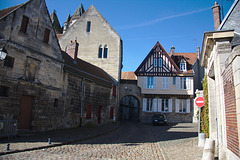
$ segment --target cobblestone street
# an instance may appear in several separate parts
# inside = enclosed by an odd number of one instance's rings
[[[178,160],[182,159],[186,160],[201,159],[202,153],[203,148],[197,147],[197,129],[196,124],[184,123],[179,124],[175,125],[161,126],[153,126],[150,124],[145,124],[134,122],[122,122],[119,129],[106,135],[68,145],[64,145],[57,147],[48,148],[44,149],[18,153],[10,154],[0,157],[0,159],[40,159],[134,159],[178,159]]]

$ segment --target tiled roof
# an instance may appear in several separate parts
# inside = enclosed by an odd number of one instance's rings
[[[111,87],[112,85],[117,83],[102,69],[87,62],[77,58],[76,60],[73,60],[67,53],[62,51],[62,55],[64,60],[65,60],[64,69],[66,71],[77,76],[79,76],[86,79],[94,82],[97,83]]]
[[[130,71],[132,72],[122,72],[121,75],[121,79],[130,80],[136,80],[137,78],[135,74],[134,75],[134,71]]]
[[[174,53],[174,56],[181,56],[185,57],[185,58],[189,64],[193,65],[196,60],[197,56],[197,53]]]
[[[16,9],[25,4],[24,2],[23,4],[21,4],[7,8],[0,10],[0,19],[4,17],[12,12]]]

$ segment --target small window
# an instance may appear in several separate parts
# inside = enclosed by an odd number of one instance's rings
[[[105,45],[104,48],[104,57],[102,58],[107,58],[108,50],[107,45]]]
[[[179,102],[179,112],[180,112],[184,113],[188,111],[186,110],[187,108],[187,104],[185,99],[180,99]]]
[[[13,68],[14,60],[14,58],[9,56],[6,56],[5,60],[4,61],[4,66],[8,67]]]
[[[187,89],[187,83],[186,78],[180,78],[180,89]]]
[[[173,77],[173,85],[176,85],[176,77]]]
[[[168,89],[169,87],[169,77],[162,77],[162,89]]]
[[[28,17],[23,15],[21,26],[20,31],[24,32],[25,34],[27,31],[28,24],[29,22],[29,18]]]
[[[169,106],[168,99],[162,99],[162,109],[161,107],[162,112],[169,112]]]
[[[154,84],[153,79],[155,78],[151,77],[147,77],[147,88],[152,89],[153,89],[153,82]]]
[[[160,58],[159,61],[159,67],[162,67],[162,58]]]
[[[4,86],[0,86],[0,97],[8,97],[9,95],[9,87]]]
[[[146,111],[151,112],[153,111],[153,99],[151,99],[147,98],[147,105],[146,103],[147,107],[146,105]]]
[[[54,103],[54,108],[58,108],[58,100],[59,99],[55,98]]]
[[[102,50],[102,45],[99,46],[98,58],[102,58],[102,52],[103,48]]]
[[[180,64],[180,70],[182,71],[186,71],[186,64],[187,63],[183,62],[181,63]]]
[[[44,40],[43,41],[44,43],[48,43],[49,42],[50,30],[46,28],[44,34]]]
[[[87,32],[90,32],[91,26],[91,21],[88,21],[87,24]]]
[[[154,58],[154,67],[157,67],[157,58]]]
[[[36,69],[36,65],[34,63],[30,63],[32,64],[29,64],[29,67],[26,73],[26,80],[31,81],[33,81],[31,82],[35,81]]]

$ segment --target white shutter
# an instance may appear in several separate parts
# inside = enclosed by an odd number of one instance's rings
[[[187,106],[187,113],[190,113],[190,99],[188,99],[186,100]]]
[[[191,90],[191,80],[188,76],[188,78],[186,78],[186,82],[187,90]]]
[[[143,98],[143,112],[146,112],[147,103],[147,99],[145,98]]]
[[[143,78],[143,89],[146,89],[147,87],[147,77],[145,75]]]
[[[172,112],[172,99],[168,99],[169,110],[167,111]]]
[[[178,113],[179,111],[179,99],[175,99],[175,112]]]
[[[165,89],[168,89],[169,87],[169,77],[165,77],[166,81],[165,79]]]
[[[153,101],[153,112],[157,112],[157,98],[154,98]]]
[[[159,98],[158,101],[158,112],[161,112],[162,106],[162,99]]]
[[[162,89],[165,89],[165,77],[162,77]]]
[[[176,89],[180,89],[180,77],[176,77]]]
[[[157,89],[157,77],[154,77],[153,80],[153,89]]]

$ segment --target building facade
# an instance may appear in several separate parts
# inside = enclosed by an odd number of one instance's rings
[[[222,22],[220,16],[220,7],[216,2],[214,8],[213,6],[214,24],[216,31],[206,32],[204,34],[202,48],[201,65],[205,67],[207,72],[208,90],[209,116],[209,133],[211,139],[215,140],[216,146],[216,152],[219,159],[240,159],[240,153],[239,149],[240,141],[240,83],[239,79],[240,75],[240,27],[239,23],[240,17],[240,0],[235,0],[232,6]]]
[[[193,110],[194,83],[193,78],[193,72],[191,68],[197,57],[197,53],[175,53],[173,46],[170,53],[166,52],[158,41],[134,73],[137,75],[137,85],[141,88],[142,102],[142,106],[140,110],[141,114],[140,119],[144,122],[151,122],[151,118],[154,113],[160,112],[165,113],[167,117],[169,122],[192,122]]]

